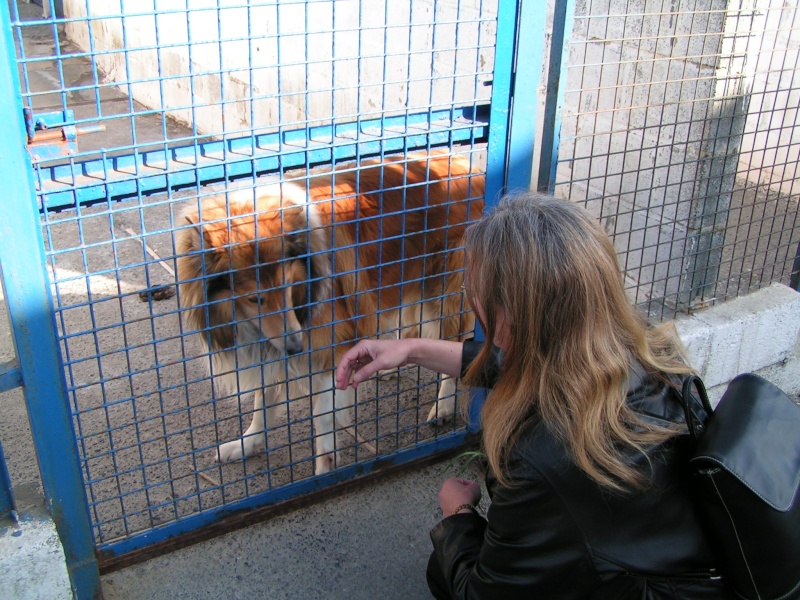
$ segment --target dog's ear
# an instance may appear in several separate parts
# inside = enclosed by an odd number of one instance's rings
[[[285,251],[294,260],[302,263],[305,284],[296,286],[298,295],[294,300],[297,306],[304,306],[303,315],[298,314],[298,319],[302,322],[311,316],[311,306],[319,304],[329,297],[331,284],[330,277],[332,273],[330,239],[327,229],[319,225],[320,218],[306,212],[317,210],[312,206],[295,206],[294,208],[284,211],[284,227],[290,232],[284,237]]]
[[[196,253],[200,248],[200,242],[201,230],[197,225],[199,221],[199,214],[196,205],[188,205],[178,215],[177,220],[178,228],[176,228],[176,249],[179,256],[184,260],[179,260],[178,266],[181,267],[188,259],[187,255]]]
[[[230,246],[252,242],[254,228],[252,211],[248,214],[237,215],[237,205],[230,203],[230,215],[225,200],[214,197],[203,200],[199,212],[195,206],[184,214],[185,223],[195,225],[199,235],[202,235],[203,249],[218,252],[227,252]]]
[[[225,245],[227,241],[226,231],[227,227],[225,220],[219,220],[224,218],[224,213],[220,214],[216,207],[205,201],[199,208],[195,203],[189,206],[181,213],[179,224],[184,226],[181,230],[181,239],[186,247],[183,251],[196,251],[221,247]]]

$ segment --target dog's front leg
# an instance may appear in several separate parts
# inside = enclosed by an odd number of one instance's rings
[[[312,382],[313,389],[320,391],[313,395],[313,421],[315,440],[315,474],[321,474],[329,472],[337,466],[339,454],[336,445],[336,432],[334,428],[334,422],[340,428],[352,427],[353,421],[351,410],[355,399],[355,390],[350,389],[334,391],[332,374],[314,375]]]
[[[452,377],[442,376],[439,387],[439,391],[437,400],[432,407],[427,418],[427,422],[436,425],[441,425],[448,421],[454,414],[455,410],[456,384]]]
[[[219,446],[217,456],[218,462],[226,462],[240,460],[264,451],[266,447],[266,410],[272,411],[275,404],[275,398],[283,388],[283,385],[270,386],[267,390],[256,389],[254,393],[254,407],[251,424],[240,439],[225,443]],[[265,394],[271,398],[267,409],[265,409]],[[269,416],[272,421],[272,415]]]
[[[315,473],[319,475],[329,472],[336,467],[336,443],[334,427],[334,398],[332,377],[327,374],[322,375],[316,375],[312,377],[312,387],[313,399],[312,403],[315,457]]]

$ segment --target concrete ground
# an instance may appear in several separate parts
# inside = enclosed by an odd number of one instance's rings
[[[300,598],[405,599],[430,598],[424,573],[431,546],[427,532],[440,518],[436,494],[441,481],[455,472],[444,463],[396,476],[332,500],[311,506],[104,576],[101,581],[106,600],[142,598],[163,599],[228,599],[249,598],[290,599]]]

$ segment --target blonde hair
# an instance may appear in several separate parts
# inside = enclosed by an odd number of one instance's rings
[[[600,485],[620,491],[643,486],[648,478],[627,461],[621,450],[627,447],[641,453],[675,435],[675,429],[656,426],[640,420],[625,402],[632,362],[637,359],[648,372],[667,381],[666,374],[691,372],[682,357],[680,343],[672,325],[650,328],[627,299],[613,244],[598,222],[579,205],[534,193],[510,196],[466,232],[469,295],[484,309],[481,324],[489,341],[495,338],[497,310],[502,309],[511,328],[511,339],[500,368],[500,375],[482,410],[483,442],[490,467],[501,482],[509,484],[504,466],[522,428],[531,419],[538,420],[564,443],[577,466]],[[465,376],[466,383],[477,383],[492,349],[487,342]]]

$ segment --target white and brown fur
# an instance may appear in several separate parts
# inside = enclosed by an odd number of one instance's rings
[[[214,378],[232,393],[254,391],[253,421],[240,439],[219,446],[219,461],[240,460],[264,449],[265,407],[275,407],[288,373],[294,378],[310,376],[317,474],[336,467],[334,420],[341,427],[351,426],[355,392],[334,390],[332,372],[340,357],[359,339],[381,335],[459,339],[475,325],[462,294],[464,260],[462,242],[465,226],[479,218],[483,210],[484,177],[471,171],[468,158],[440,153],[411,155],[404,159],[375,160],[290,182],[276,183],[205,198],[187,208],[180,219],[177,240],[180,299],[189,327],[196,331],[211,355]],[[454,413],[455,383],[446,377],[428,420],[447,418]]]

